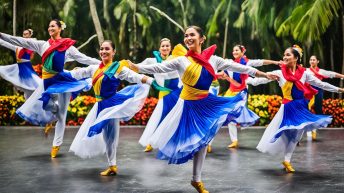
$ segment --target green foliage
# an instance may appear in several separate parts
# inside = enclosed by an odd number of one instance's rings
[[[224,0],[201,0],[197,1],[185,0],[162,1],[158,0],[105,0],[96,2],[98,14],[105,38],[115,42],[117,52],[115,60],[130,59],[135,62],[139,62],[148,57],[152,56],[152,50],[158,49],[160,39],[166,37],[170,38],[173,45],[183,42],[183,32],[171,22],[148,7],[153,6],[161,10],[183,27],[190,25],[198,25],[204,29],[207,37],[206,46],[213,44],[218,46],[216,54],[221,56],[222,50],[226,45],[225,57],[230,58],[232,46],[239,43],[245,45],[247,49],[247,57],[252,58],[263,58],[279,60],[285,48],[296,43],[301,45],[305,51],[305,56],[315,54],[319,56],[324,68],[341,72],[341,66],[334,65],[335,69],[330,68],[330,57],[333,56],[333,61],[342,61],[343,38],[341,30],[342,26],[343,9],[341,0],[302,0],[286,1],[264,0],[246,0],[242,1]],[[88,1],[80,0],[17,0],[17,35],[21,35],[22,29],[33,28],[35,38],[45,40],[49,38],[47,27],[50,19],[60,18],[66,22],[67,28],[63,34],[64,37],[70,37],[77,40],[76,46],[80,45],[96,33],[90,13]],[[13,0],[0,0],[0,32],[12,34]],[[80,51],[92,57],[98,57],[99,42],[95,38]],[[12,63],[12,57],[6,52],[0,52],[0,66]],[[226,22],[229,22],[228,29],[227,42],[224,41]],[[35,57],[34,62],[39,62],[41,57]],[[263,70],[273,70],[269,67],[263,67]],[[333,51],[330,50],[332,40]],[[277,90],[274,86],[270,90]]]
[[[306,0],[301,3],[295,7],[291,14],[279,27],[276,34],[278,36],[283,36],[292,35],[294,39],[298,40],[298,41],[310,43],[315,40],[320,40],[321,36],[327,29],[331,23],[334,18],[339,16],[339,10],[342,6],[341,1],[339,0],[334,0],[330,1],[326,0]]]

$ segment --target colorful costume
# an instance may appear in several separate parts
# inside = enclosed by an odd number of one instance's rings
[[[258,150],[264,153],[277,154],[284,154],[285,158],[285,161],[290,162],[291,157],[297,143],[300,139],[304,131],[310,131],[317,128],[325,127],[331,122],[332,118],[329,116],[312,114],[308,109],[308,100],[317,92],[309,84],[313,85],[332,92],[338,92],[338,88],[327,83],[321,81],[305,70],[306,69],[298,65],[294,75],[285,65],[281,65],[281,70],[273,71],[272,73],[277,75],[280,77],[278,81],[279,85],[282,89],[283,95],[283,99],[281,107],[265,131],[257,147]],[[248,84],[256,85],[263,84],[271,81],[263,78],[256,78],[248,81]]]
[[[160,159],[168,160],[169,163],[178,164],[184,163],[193,157],[194,154],[204,148],[216,134],[218,130],[226,119],[226,113],[232,114],[235,117],[240,106],[241,96],[230,98],[219,97],[209,94],[209,88],[215,76],[215,71],[229,69],[234,71],[245,72],[254,75],[257,71],[253,68],[236,65],[231,61],[212,55],[216,47],[213,46],[208,49],[203,51],[201,55],[190,51],[186,52],[185,48],[180,50],[184,50],[184,56],[178,57],[168,61],[158,64],[139,67],[140,72],[147,73],[160,73],[178,70],[183,83],[182,91],[176,104],[162,121],[151,138],[152,146],[160,149],[157,156]]]
[[[238,146],[237,125],[239,124],[242,128],[254,125],[259,118],[259,116],[249,109],[247,105],[248,93],[246,81],[249,76],[246,74],[241,74],[236,72],[224,71],[234,83],[229,83],[229,88],[225,93],[224,97],[231,97],[235,96],[239,94],[244,96],[243,101],[243,105],[241,109],[240,116],[232,121],[229,120],[225,122],[225,125],[228,125],[228,129],[230,138],[232,142],[228,147],[231,148]],[[258,67],[263,65],[263,60],[248,60],[245,55],[242,57],[234,60],[234,61],[243,65],[254,67]]]
[[[57,119],[57,122],[55,128],[55,134],[53,144],[53,146],[59,146],[62,144],[66,121],[67,110],[72,92],[80,91],[82,89],[88,87],[88,83],[85,81],[76,82],[77,80],[70,76],[69,72],[64,72],[64,67],[65,63],[74,60],[80,63],[89,65],[91,64],[96,65],[100,64],[100,61],[86,56],[78,51],[73,45],[75,41],[68,38],[64,38],[56,40],[50,39],[47,41],[38,40],[27,38],[16,37],[1,33],[0,38],[12,44],[32,50],[42,56],[43,65],[43,73],[42,75],[43,81],[27,101],[17,110],[17,114],[26,120],[36,125],[45,125]],[[66,86],[56,91],[48,88],[59,88],[61,84]],[[49,94],[51,93],[58,93],[56,94]]]
[[[218,80],[214,80],[216,81],[213,81],[209,89],[209,93],[210,93],[217,96],[218,95],[220,90],[220,86]]]
[[[316,95],[315,94],[311,100],[310,99],[309,105],[308,105],[310,109],[314,106],[314,110],[316,114],[323,114],[322,108],[323,94],[324,93],[323,89],[320,88],[315,86],[311,86],[318,91]],[[321,80],[328,78],[335,78],[336,74],[335,72],[323,70],[324,69],[314,68],[307,68],[307,71],[314,75],[316,77]],[[307,136],[311,136],[313,140],[316,140],[316,129],[311,132],[307,132]]]
[[[37,88],[39,84],[42,80],[41,79],[34,70],[30,61],[33,56],[34,52],[25,48],[18,47],[11,44],[0,39],[0,45],[9,49],[15,52],[16,54],[17,63],[12,65],[0,66],[0,77],[12,83],[15,87],[24,92],[24,97],[27,99],[33,92]]]
[[[235,85],[231,83],[230,82],[229,88],[226,92],[224,96],[225,97],[231,97],[235,96],[239,94],[244,95],[244,103],[240,116],[232,121],[235,124],[239,124],[244,127],[250,126],[254,124],[259,118],[259,116],[257,115],[247,107],[248,92],[247,87],[246,80],[248,77],[248,75],[235,72],[230,72],[232,71],[225,70],[225,73],[239,85]],[[234,60],[234,61],[243,65],[254,67],[258,67],[263,65],[263,60],[248,60],[244,55],[244,57]]]
[[[139,141],[140,145],[146,146],[150,144],[150,139],[153,134],[162,120],[177,102],[181,90],[180,87],[181,82],[177,71],[171,71],[173,72],[162,73],[158,73],[154,74],[155,79],[160,86],[169,88],[173,91],[167,92],[159,91],[159,100],[155,108]],[[160,63],[164,61],[158,51],[153,52],[155,58],[149,58],[145,59],[142,63],[137,64],[139,67],[145,65]],[[171,59],[172,57],[171,55],[167,60]]]
[[[114,62],[111,64],[96,66],[90,66],[86,68],[82,68],[71,71],[72,76],[77,79],[92,78],[92,83],[97,101],[87,116],[84,122],[81,126],[76,136],[71,145],[70,150],[78,156],[82,158],[89,158],[97,155],[106,153],[108,158],[108,162],[110,166],[116,165],[116,152],[120,128],[119,123],[120,120],[128,120],[138,112],[142,107],[149,91],[149,85],[143,85],[141,82],[143,76],[132,71],[125,67],[126,65],[124,61],[119,62]],[[128,86],[117,92],[117,89],[120,84],[120,79],[139,84]]]
[[[323,114],[322,109],[323,91],[324,90],[315,86],[311,86],[319,92],[310,100],[309,107],[312,107],[314,104],[314,109],[316,114]],[[307,72],[311,73],[312,74],[316,77],[321,80],[328,78],[335,78],[336,74],[335,72],[323,70],[324,69],[319,69],[317,66],[314,70],[314,68],[307,68]]]

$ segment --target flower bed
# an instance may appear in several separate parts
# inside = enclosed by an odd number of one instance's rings
[[[248,102],[248,107],[260,117],[259,122],[256,124],[262,126],[266,125],[270,122],[277,112],[281,104],[282,98],[281,96],[275,95],[249,95]]]
[[[0,124],[1,126],[16,125],[21,125],[26,123],[16,114],[16,109],[18,108],[24,103],[25,99],[22,95],[16,95],[12,96],[0,96]]]
[[[326,99],[324,100],[323,101],[323,112],[324,114],[328,114],[333,116],[333,120],[331,124],[331,126],[338,127],[343,127],[344,125],[344,99]]]
[[[261,117],[257,125],[265,126],[269,123],[277,112],[281,104],[282,97],[275,95],[250,95],[248,101],[248,107]],[[24,97],[20,95],[15,95],[13,96],[0,96],[0,125],[4,126],[13,125],[11,126],[20,125],[29,125],[21,119],[15,112],[25,101]],[[67,119],[67,125],[72,125],[74,126],[82,124],[88,113],[96,101],[94,97],[85,95],[83,96],[79,96],[71,102],[68,108]],[[333,120],[330,126],[333,127],[344,127],[344,99],[327,99],[323,101],[323,110],[324,114],[328,114],[333,116]],[[121,125],[146,125],[158,101],[156,98],[151,97],[146,99],[143,108],[130,120],[126,122],[121,122]]]

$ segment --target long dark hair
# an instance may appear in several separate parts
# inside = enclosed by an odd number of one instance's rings
[[[299,58],[297,60],[297,64],[302,64],[300,52],[299,54],[299,50],[298,52],[294,47],[290,47],[287,49],[290,49],[293,55],[297,58]]]
[[[110,40],[104,40],[101,44],[101,45],[106,42],[110,44],[110,45],[115,51],[115,44]]]

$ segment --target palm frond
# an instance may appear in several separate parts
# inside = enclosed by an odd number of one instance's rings
[[[214,13],[212,17],[208,22],[206,26],[208,30],[207,35],[210,39],[210,37],[214,37],[218,30],[218,26],[217,23],[218,17],[226,1],[227,0],[222,0],[218,5],[216,8]]]
[[[330,1],[326,0],[316,0],[312,1],[307,1],[301,4],[295,8],[290,17],[285,20],[279,27],[276,34],[278,36],[283,36],[292,35],[294,39],[303,42],[309,42],[320,39],[322,34],[326,31],[329,26],[334,18],[338,16],[338,12],[342,5],[340,0],[334,0]]]

